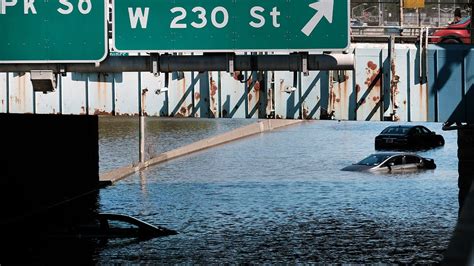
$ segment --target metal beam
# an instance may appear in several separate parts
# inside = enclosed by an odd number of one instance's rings
[[[33,70],[51,70],[58,74],[61,71],[85,73],[93,73],[97,72],[104,73],[137,72],[152,72],[157,71],[161,72],[184,71],[228,71],[229,65],[229,60],[234,59],[234,71],[255,71],[259,70],[278,71],[304,71],[303,58],[306,57],[302,54],[276,55],[239,55],[220,53],[220,54],[188,55],[181,56],[175,55],[159,55],[159,61],[156,57],[144,56],[113,56],[109,57],[98,65],[92,64],[67,63],[63,64],[0,64],[0,72],[27,72]],[[354,54],[332,54],[313,54],[307,55],[307,66],[308,70],[354,70]],[[158,69],[155,68],[158,62]],[[152,66],[155,61],[155,67]]]

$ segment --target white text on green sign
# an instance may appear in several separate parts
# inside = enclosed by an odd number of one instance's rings
[[[259,1],[228,1],[206,0],[198,2],[163,0],[158,1],[146,0],[124,0],[113,2],[114,18],[114,42],[116,49],[124,51],[174,51],[178,50],[195,51],[270,50],[341,50],[348,47],[348,1],[320,0],[276,0],[263,2]]]

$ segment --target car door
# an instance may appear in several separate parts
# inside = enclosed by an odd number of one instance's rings
[[[411,141],[410,142],[413,147],[424,147],[426,144],[425,136],[423,133],[423,132],[420,127],[414,127],[410,132]]]
[[[403,165],[404,171],[412,171],[416,170],[421,167],[422,162],[421,158],[413,155],[407,155],[405,156],[404,157],[404,163]]]
[[[434,146],[436,142],[436,135],[428,129],[425,127],[420,127],[420,129],[422,133],[423,138],[425,142],[426,146]]]
[[[383,167],[386,169],[390,172],[398,172],[403,171],[403,156],[401,155],[396,155],[383,164],[381,167],[382,169]]]

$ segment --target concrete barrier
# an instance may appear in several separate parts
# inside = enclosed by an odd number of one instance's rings
[[[150,166],[156,165],[173,159],[199,151],[250,136],[283,127],[300,123],[304,120],[261,120],[254,124],[248,125],[213,137],[207,138],[161,154],[154,157],[143,163],[122,167],[117,169],[100,175],[100,181],[102,185],[110,185],[128,176],[145,169]]]

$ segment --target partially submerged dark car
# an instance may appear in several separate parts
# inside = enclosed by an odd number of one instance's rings
[[[392,149],[401,149],[405,150],[426,149],[442,146],[446,143],[445,142],[444,137],[430,130],[424,126],[418,125],[400,125],[398,126],[390,126],[384,129],[375,139],[375,150]]]
[[[91,237],[122,238],[120,237],[135,237],[145,239],[163,236],[176,235],[178,231],[159,226],[152,225],[148,223],[131,216],[119,214],[105,213],[99,213],[97,217],[98,224],[94,224],[94,226],[82,227],[82,234]]]
[[[57,237],[76,238],[80,238],[85,239],[90,238],[103,239],[126,238],[135,238],[143,240],[159,237],[179,234],[174,230],[159,226],[156,226],[131,216],[121,214],[105,213],[99,213],[87,222],[71,227],[69,227],[63,231],[53,232],[53,236]]]
[[[394,172],[405,172],[430,169],[435,169],[436,165],[433,159],[427,158],[422,157],[416,154],[408,153],[394,152],[390,153],[386,152],[384,153],[378,153],[372,154],[365,158],[359,162],[349,166],[343,168],[340,170],[347,171],[363,171],[378,172],[382,173],[387,172],[393,173]]]

